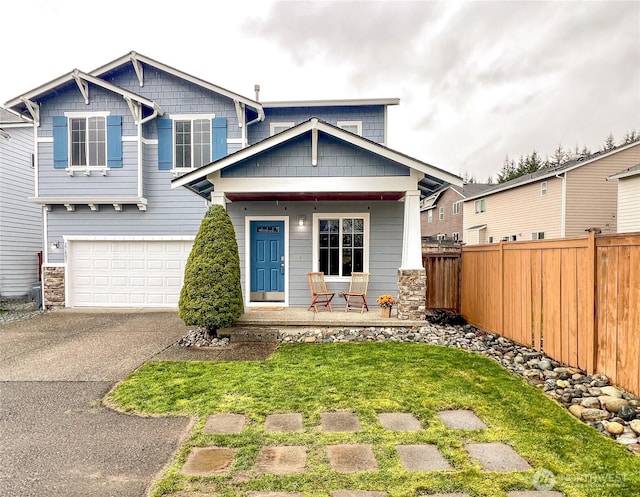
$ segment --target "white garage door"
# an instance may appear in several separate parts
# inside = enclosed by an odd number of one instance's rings
[[[69,243],[68,263],[70,280],[69,296],[71,306],[114,307],[177,307],[183,280],[185,264],[194,241],[179,240],[91,241],[74,240]]]

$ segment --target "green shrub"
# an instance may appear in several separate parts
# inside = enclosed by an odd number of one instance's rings
[[[179,301],[179,316],[186,324],[205,328],[214,335],[219,328],[232,326],[243,312],[243,302],[240,278],[240,267],[237,243],[234,229],[230,217],[221,205],[213,205],[204,216],[186,265],[184,281]]]

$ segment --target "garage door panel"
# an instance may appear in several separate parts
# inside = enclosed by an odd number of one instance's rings
[[[126,241],[71,241],[69,268],[71,283],[70,287],[71,295],[70,303],[74,306],[94,306],[177,307],[183,279],[185,265],[192,246],[192,241],[165,241],[161,240],[145,241]]]

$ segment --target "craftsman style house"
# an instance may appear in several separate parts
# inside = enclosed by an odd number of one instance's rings
[[[400,291],[400,315],[415,316],[423,313],[411,291],[424,283],[420,249],[419,198],[446,183],[461,184],[459,177],[386,147],[387,108],[400,102],[396,99],[383,99],[262,103],[240,95],[133,52],[90,72],[75,70],[7,102],[6,107],[33,119],[37,128],[35,155],[35,191],[31,201],[43,207],[45,299],[47,306],[176,307],[182,281],[184,265],[204,213],[212,202],[225,205],[234,223],[239,245],[246,306],[308,306],[310,297],[305,274],[312,270],[324,271],[329,285],[337,291],[347,288],[351,271],[371,272],[370,293]]]
[[[495,186],[479,194],[468,197],[463,203],[464,215],[464,242],[468,244],[496,243],[502,241],[511,241],[562,238],[582,235],[589,230],[604,233],[615,233],[617,229],[617,185],[615,181],[607,181],[608,177],[640,162],[640,140],[605,151],[599,152],[578,160],[573,160],[552,168],[544,168],[538,171]]]

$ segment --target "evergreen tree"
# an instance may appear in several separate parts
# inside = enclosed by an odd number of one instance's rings
[[[497,175],[497,183],[504,183],[513,179],[517,176],[516,170],[516,166],[514,160],[509,158],[508,155],[505,158],[503,165]]]
[[[570,159],[570,153],[565,150],[562,145],[559,145],[557,149],[554,152],[553,156],[547,160],[549,166],[554,167],[559,166]],[[576,148],[577,150],[577,145]]]
[[[228,213],[221,205],[213,205],[204,216],[186,264],[184,281],[179,300],[179,316],[186,324],[206,328],[210,334],[216,335],[217,329],[232,326],[243,312],[243,300],[241,288],[239,254],[234,228]]]
[[[626,133],[623,139],[623,144],[627,144],[631,143],[640,139],[640,131],[636,131],[634,128]]]
[[[612,149],[616,146],[613,134],[610,133],[606,139],[604,144],[603,147],[603,151],[611,150]]]

